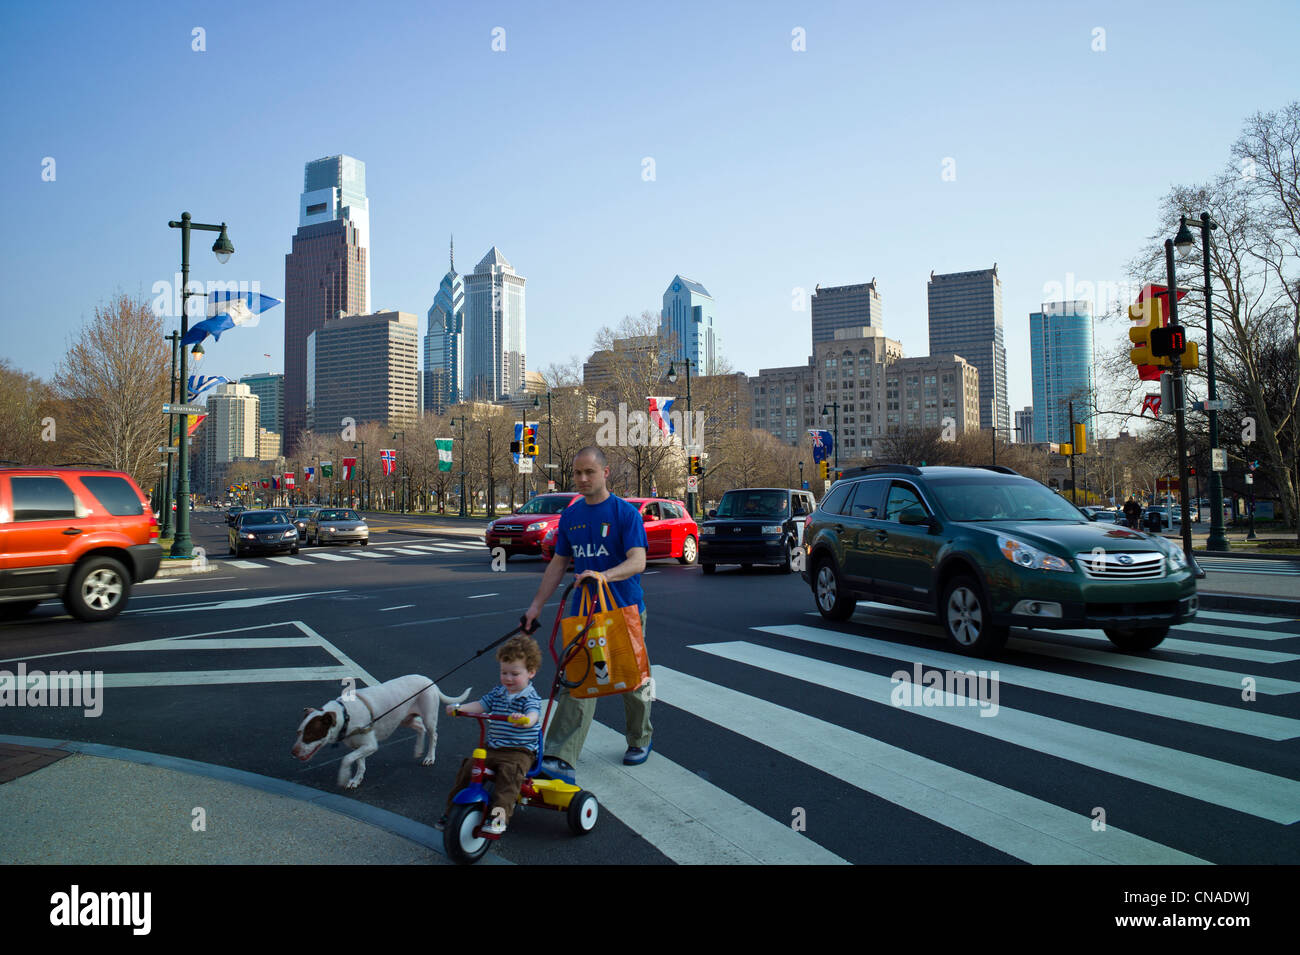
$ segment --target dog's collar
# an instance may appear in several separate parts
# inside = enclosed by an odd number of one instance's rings
[[[343,713],[343,722],[334,745],[338,745],[341,741],[351,734],[349,732],[350,716],[347,704],[341,696],[334,701],[339,704]],[[373,712],[366,701],[359,697],[354,697],[364,705],[370,718],[366,726],[357,728],[354,732],[363,732],[369,729],[373,724]]]

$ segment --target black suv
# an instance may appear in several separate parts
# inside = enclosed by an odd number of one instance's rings
[[[1194,618],[1197,607],[1195,577],[1178,545],[1158,537],[1094,521],[1050,489],[1005,467],[922,467],[879,465],[851,470],[831,488],[805,528],[806,564],[802,572],[822,616],[836,621],[851,618],[857,600],[866,599],[935,612],[952,647],[965,654],[990,655],[1001,649],[1012,626],[1046,629],[1100,628],[1120,650],[1147,650],[1161,643],[1171,626]]]
[[[747,488],[726,491],[717,508],[709,510],[707,518],[700,527],[699,558],[703,573],[712,574],[717,563],[738,563],[745,569],[755,563],[779,565],[787,574],[792,570],[803,539],[804,524],[815,507],[815,500],[809,491],[775,488]]]

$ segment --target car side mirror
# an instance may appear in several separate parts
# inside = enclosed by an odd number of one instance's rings
[[[931,518],[922,507],[913,505],[904,509],[899,516],[899,522],[904,525],[910,526],[929,525],[931,522]]]
[[[707,511],[707,518],[717,518],[717,513],[716,509],[711,509]]]

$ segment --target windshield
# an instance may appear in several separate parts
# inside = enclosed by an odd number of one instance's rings
[[[779,490],[726,491],[717,509],[717,517],[722,518],[776,518],[783,519],[789,516],[788,499],[787,493]]]
[[[332,509],[319,511],[318,518],[319,521],[359,521],[360,519],[355,511],[344,509]]]
[[[533,498],[520,507],[517,513],[524,514],[557,514],[562,512],[569,504],[573,498],[566,496],[555,496],[546,495]]]
[[[276,511],[245,511],[239,515],[240,523],[244,525],[274,525],[287,524],[288,520],[282,512]]]
[[[930,486],[939,503],[954,521],[1041,520],[1085,521],[1086,517],[1066,500],[1042,484],[1029,480],[993,480],[973,478],[932,479]]]

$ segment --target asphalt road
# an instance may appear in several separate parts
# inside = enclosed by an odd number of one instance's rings
[[[618,698],[603,700],[579,768],[579,783],[597,793],[603,810],[594,833],[574,838],[560,813],[523,810],[494,851],[518,863],[813,862],[888,863],[1135,862],[1294,863],[1300,860],[1294,825],[1300,820],[1300,621],[1210,611],[1175,632],[1157,651],[1136,657],[1114,653],[1100,633],[1054,634],[1016,631],[1003,660],[978,662],[947,655],[932,618],[864,603],[845,625],[823,621],[798,575],[726,567],[706,579],[697,568],[659,560],[643,576],[656,689],[654,753],[644,766],[623,768],[622,704]],[[368,548],[304,548],[296,558],[228,560],[220,515],[200,510],[194,532],[215,567],[205,575],[159,580],[137,587],[127,612],[104,626],[75,623],[52,601],[21,622],[0,624],[0,668],[102,669],[111,688],[99,718],[59,708],[0,710],[0,733],[101,742],[221,764],[332,791],[341,750],[327,750],[305,766],[289,755],[302,708],[337,697],[343,674],[371,683],[410,673],[438,677],[511,628],[535,591],[544,564],[518,557],[494,573],[483,546],[379,532]],[[401,729],[369,760],[365,781],[352,797],[429,824],[438,818],[460,758],[477,743],[476,724],[441,717],[437,764],[426,768],[412,758],[413,734]],[[915,666],[940,675],[951,669],[991,671],[983,707],[960,697],[929,699],[890,678]],[[444,693],[483,692],[495,683],[495,662],[489,653],[442,682]],[[548,662],[537,684],[544,696],[552,670]]]

